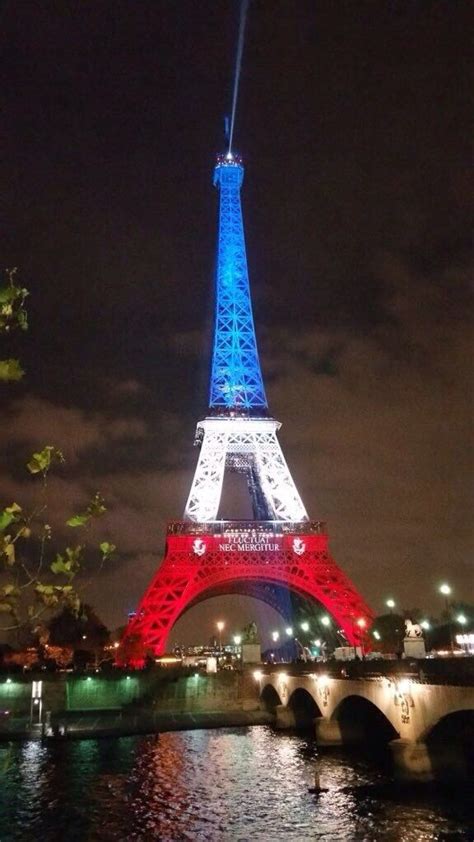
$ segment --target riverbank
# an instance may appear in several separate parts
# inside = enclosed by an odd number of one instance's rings
[[[0,741],[5,742],[30,740],[61,741],[69,739],[83,739],[128,736],[198,729],[236,727],[272,724],[275,716],[265,711],[257,710],[248,711],[238,710],[231,711],[180,712],[176,713],[159,711],[139,710],[134,712],[108,711],[93,711],[65,713],[54,718],[50,725],[30,725],[28,717],[9,717],[0,722]]]

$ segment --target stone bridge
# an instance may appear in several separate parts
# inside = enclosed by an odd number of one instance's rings
[[[463,777],[474,772],[474,676],[465,668],[459,676],[453,663],[454,675],[429,675],[418,666],[414,671],[402,663],[391,666],[385,662],[383,672],[368,672],[367,665],[334,666],[327,670],[321,663],[311,670],[296,665],[282,664],[257,670],[254,675],[259,687],[261,701],[276,714],[276,728],[287,728],[314,725],[319,746],[330,746],[360,742],[389,742],[398,774],[406,777],[422,779],[450,775]]]

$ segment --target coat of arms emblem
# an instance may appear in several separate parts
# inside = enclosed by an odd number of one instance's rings
[[[206,546],[202,540],[202,539],[198,538],[194,540],[193,545],[193,551],[196,555],[201,556],[206,552]]]
[[[293,541],[293,550],[296,554],[300,556],[304,553],[306,546],[302,539],[298,538],[294,538]]]

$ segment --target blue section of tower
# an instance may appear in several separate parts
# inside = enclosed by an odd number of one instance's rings
[[[218,187],[220,196],[218,245],[216,280],[216,302],[214,336],[209,405],[211,410],[239,412],[266,413],[267,405],[256,341],[250,293],[240,193],[244,172],[241,160],[238,156],[228,154],[218,157],[214,173],[214,184]]]

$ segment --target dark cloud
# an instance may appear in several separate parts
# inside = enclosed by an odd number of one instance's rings
[[[457,596],[472,599],[469,420],[472,416],[469,237],[473,199],[467,174],[470,129],[468,56],[469,4],[440,2],[359,4],[274,1],[251,4],[236,136],[247,161],[243,193],[249,262],[262,363],[273,413],[283,422],[280,440],[311,516],[328,519],[334,556],[377,609],[389,590],[402,602],[437,609],[436,584],[449,578]],[[5,4],[4,16],[6,83],[2,91],[6,135],[2,174],[5,215],[4,265],[18,265],[29,289],[30,332],[14,340],[8,350],[21,356],[28,374],[24,383],[6,390],[0,421],[3,460],[1,499],[32,499],[34,486],[19,470],[32,447],[51,442],[65,451],[67,463],[50,482],[51,508],[61,537],[65,516],[100,488],[110,505],[102,526],[123,556],[94,586],[93,599],[106,621],[116,626],[138,599],[161,559],[165,522],[182,513],[198,453],[191,448],[196,420],[205,414],[211,337],[216,198],[211,182],[213,153],[221,146],[219,124],[228,102],[236,20],[234,3],[104,3],[90,8]],[[217,603],[183,617],[177,636],[211,635]],[[227,597],[222,605],[233,617],[251,619],[254,603]]]

